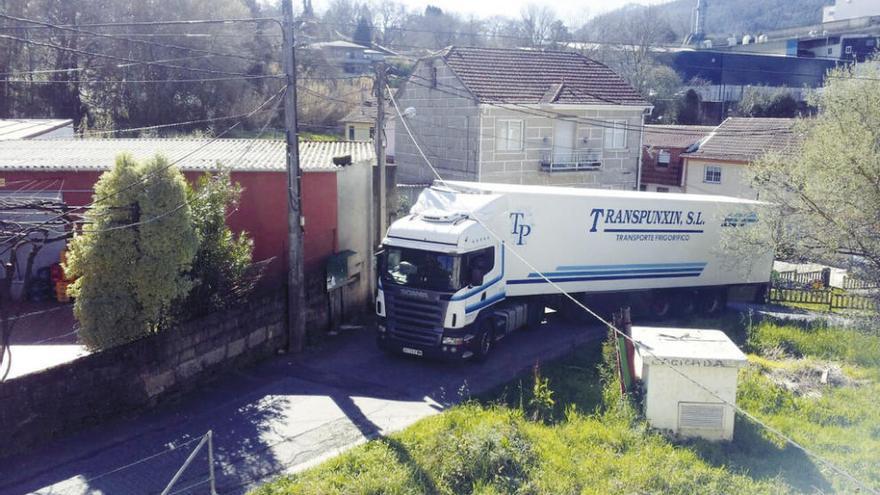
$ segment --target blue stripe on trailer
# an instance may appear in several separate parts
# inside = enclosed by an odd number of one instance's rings
[[[702,268],[706,266],[708,262],[689,262],[685,263],[672,263],[650,264],[625,264],[603,265],[564,265],[555,267],[557,271],[590,270],[598,269],[615,270],[622,270],[630,268],[640,269],[643,268],[681,268],[685,267]]]
[[[686,267],[682,268],[646,269],[607,270],[594,270],[574,271],[544,272],[543,276],[551,277],[562,276],[589,275],[615,275],[640,274],[669,273],[677,273],[698,271],[702,272],[702,267]],[[533,272],[528,275],[529,278],[539,278],[543,275]]]
[[[692,271],[694,272],[673,273],[651,274],[621,275],[594,276],[574,277],[547,277],[553,282],[562,282],[594,281],[613,280],[640,279],[665,278],[698,277],[701,273],[701,271]],[[544,278],[533,278],[529,279],[525,279],[511,280],[506,283],[510,284],[523,284],[548,283]]]
[[[484,300],[469,306],[465,308],[466,313],[470,313],[477,310],[481,309],[505,298],[506,294],[502,292],[495,295]]]

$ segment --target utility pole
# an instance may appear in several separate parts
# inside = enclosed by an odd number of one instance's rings
[[[283,37],[282,60],[287,83],[287,88],[284,95],[284,118],[285,126],[288,193],[287,198],[288,222],[288,274],[287,278],[288,290],[288,335],[287,350],[292,351],[300,351],[304,347],[305,341],[303,258],[303,229],[301,212],[300,175],[296,106],[297,102],[293,12],[291,0],[281,0],[283,19],[282,23]]]
[[[384,105],[385,81],[387,67],[384,62],[377,62],[375,66],[376,70],[375,91],[377,101],[374,134],[375,153],[377,161],[378,177],[378,206],[377,210],[378,220],[376,224],[377,230],[373,244],[377,245],[379,240],[383,238],[387,225],[388,214],[387,209],[387,190],[385,142],[385,109]]]

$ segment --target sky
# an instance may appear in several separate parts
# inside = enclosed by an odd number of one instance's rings
[[[555,2],[531,0],[398,0],[413,10],[422,10],[429,4],[437,6],[446,11],[453,12],[465,15],[473,14],[479,17],[490,17],[496,15],[500,15],[508,17],[518,17],[522,8],[531,3],[550,6],[556,11],[557,15],[570,25],[579,25],[594,16],[632,3],[641,4],[655,4],[668,2],[670,0],[582,0]],[[313,4],[318,11],[323,10],[329,4],[329,0],[313,0]]]

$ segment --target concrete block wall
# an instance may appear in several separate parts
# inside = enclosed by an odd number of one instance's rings
[[[0,431],[5,439],[0,444],[0,457],[20,453],[47,441],[120,415],[142,411],[164,401],[190,391],[225,372],[270,356],[285,345],[286,337],[284,291],[259,298],[243,306],[214,314],[145,338],[82,357],[74,361],[39,372],[0,382]]]
[[[411,107],[416,108],[416,114],[406,120],[426,154],[443,178],[451,180],[475,180],[478,156],[479,107],[457,77],[440,58],[421,60],[414,69],[413,75],[403,86],[396,98],[401,111]],[[431,183],[435,178],[419,153],[402,124],[397,123],[395,127],[395,163],[398,167],[398,183],[408,184]],[[437,68],[437,88],[431,88],[432,68]]]
[[[641,138],[641,108],[555,110],[558,114],[581,119],[595,119],[596,123],[577,122],[575,129],[575,142],[573,151],[602,149],[602,165],[598,170],[545,172],[541,168],[541,158],[553,150],[555,118],[531,115],[520,109],[507,109],[483,104],[481,112],[479,178],[480,182],[492,182],[587,187],[632,190],[636,187]],[[524,124],[524,142],[522,151],[497,151],[496,138],[499,132],[499,121],[504,119],[521,120]],[[626,136],[626,148],[618,149],[604,149],[605,123],[624,119],[629,127]]]

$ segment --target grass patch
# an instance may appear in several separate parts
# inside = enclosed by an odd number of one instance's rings
[[[620,396],[616,375],[608,365],[612,347],[582,346],[561,360],[542,364],[537,372],[531,371],[469,402],[422,421],[397,434],[369,442],[304,473],[282,478],[255,490],[254,495],[307,494],[495,494],[716,493],[720,494],[854,492],[855,487],[764,429],[738,416],[734,442],[675,441],[650,430],[627,400]],[[750,365],[741,372],[737,401],[744,409],[877,488],[880,482],[880,414],[873,403],[880,392],[880,337],[856,330],[764,322],[754,324],[737,314],[714,320],[694,320],[676,323],[695,328],[721,328],[740,339],[750,353]],[[798,396],[773,382],[770,373],[833,360],[851,378],[864,381],[858,386],[827,387],[819,397]],[[547,383],[549,392],[536,384]]]

